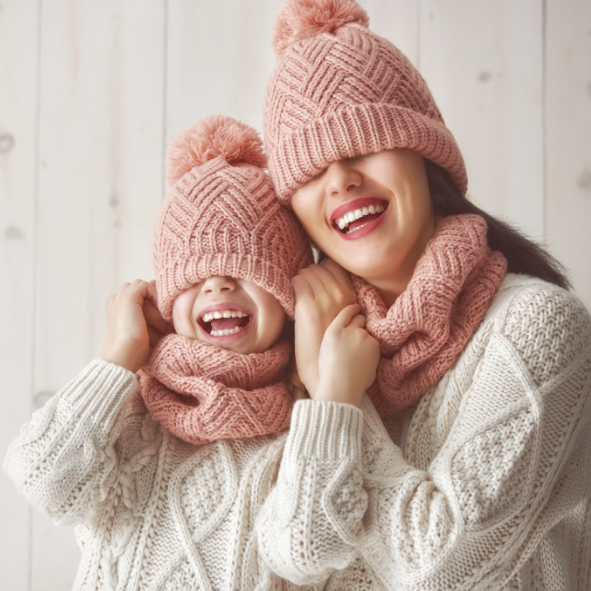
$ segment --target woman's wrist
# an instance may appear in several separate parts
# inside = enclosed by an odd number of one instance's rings
[[[130,347],[118,347],[114,346],[101,353],[100,359],[121,367],[135,374],[140,369],[143,364],[139,360],[137,354],[134,354]]]

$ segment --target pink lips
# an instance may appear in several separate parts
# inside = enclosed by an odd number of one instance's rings
[[[330,218],[331,225],[338,233],[342,237],[347,240],[355,240],[364,237],[373,231],[381,222],[384,218],[384,215],[387,211],[387,201],[377,197],[368,197],[353,200],[343,204],[334,210]],[[376,218],[371,220],[364,224],[362,228],[351,233],[345,233],[340,230],[336,221],[351,211],[377,204],[386,204],[386,209]]]
[[[200,311],[198,315],[197,322],[202,335],[210,344],[221,345],[232,343],[240,339],[249,332],[253,324],[253,320],[254,316],[252,312],[243,306],[233,303],[224,303],[222,302],[209,305]],[[241,312],[249,315],[248,323],[244,329],[237,333],[231,335],[215,336],[210,334],[205,328],[202,319],[205,314],[217,311],[227,311]]]

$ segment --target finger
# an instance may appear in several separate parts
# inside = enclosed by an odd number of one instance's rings
[[[334,276],[336,280],[345,285],[350,284],[349,273],[341,266],[332,259],[327,258],[319,265],[326,270]]]
[[[337,315],[329,327],[329,329],[342,329],[348,326],[353,318],[357,315],[360,309],[359,304],[350,304],[341,310]]]
[[[350,327],[365,328],[366,322],[366,317],[362,314],[358,314],[351,319],[348,326]]]
[[[313,292],[308,282],[305,277],[299,274],[295,276],[291,280],[294,291],[296,302],[309,299],[313,299]]]
[[[145,287],[147,295],[146,294],[146,299],[150,301],[154,307],[154,308],[158,310],[158,300],[156,288],[154,283],[150,282],[144,282]]]
[[[326,305],[336,303],[339,309],[357,301],[357,295],[346,271],[336,263],[333,260],[326,265],[312,265],[308,268],[308,272],[312,275],[307,275],[314,290],[314,294],[319,303]]]
[[[309,267],[310,271],[314,273],[317,278],[321,281],[327,290],[332,290],[340,285],[334,275],[326,268],[322,265],[314,265]]]
[[[115,304],[119,302],[120,301],[131,284],[129,282],[126,282],[122,283],[118,290],[115,294],[112,295],[113,299],[112,303]]]
[[[149,337],[150,347],[156,347],[165,335],[164,335],[151,326],[148,326],[148,333]]]
[[[148,327],[152,327],[154,328],[163,335],[174,333],[174,327],[169,324],[162,316],[159,311],[149,300],[144,300],[143,311]]]
[[[326,299],[328,292],[326,287],[322,279],[318,272],[319,265],[311,265],[308,267],[301,270],[299,274],[308,284],[314,299],[320,299],[318,300]]]
[[[142,307],[145,300],[150,301],[155,308],[158,309],[156,290],[155,286],[148,282],[142,280],[136,279],[129,287],[126,295],[136,300]]]
[[[341,266],[332,259],[326,258],[321,265],[321,268],[330,274],[343,291],[348,297],[353,298],[356,302],[357,297],[348,272]]]

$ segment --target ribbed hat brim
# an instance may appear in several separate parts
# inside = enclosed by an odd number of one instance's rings
[[[293,319],[295,302],[291,280],[283,271],[275,266],[268,260],[250,255],[232,254],[217,254],[197,256],[186,258],[174,258],[171,263],[158,271],[157,288],[159,296],[159,306],[162,316],[168,321],[172,321],[172,309],[175,298],[181,293],[193,285],[209,277],[216,276],[226,276],[243,279],[252,282],[273,295],[279,302],[289,316]]]
[[[351,157],[397,148],[409,148],[440,165],[448,171],[456,187],[465,195],[467,188],[467,174],[461,153],[451,131],[443,124],[416,111],[406,108],[383,103],[369,103],[340,108],[327,114],[292,132],[283,134],[275,146],[269,146],[272,151],[269,161],[269,171],[274,183],[277,195],[281,202],[288,206],[294,192],[332,162]]]

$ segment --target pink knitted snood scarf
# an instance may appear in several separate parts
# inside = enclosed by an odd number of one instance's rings
[[[174,334],[163,338],[153,351],[146,364],[139,373],[142,397],[149,411],[171,433],[192,444],[201,444],[229,438],[244,438],[278,432],[288,427],[291,415],[292,401],[283,379],[291,352],[291,345],[283,340],[264,353],[245,355],[202,343],[196,340]]]
[[[407,408],[420,398],[430,386],[436,383],[454,362],[483,319],[506,272],[506,258],[498,251],[491,252],[486,240],[487,228],[485,220],[477,215],[468,214],[448,217],[439,220],[434,236],[428,243],[416,266],[413,276],[406,289],[389,310],[375,289],[356,276],[351,276],[366,322],[366,330],[379,341],[382,356],[378,365],[376,383],[367,391],[379,414],[384,416]]]

